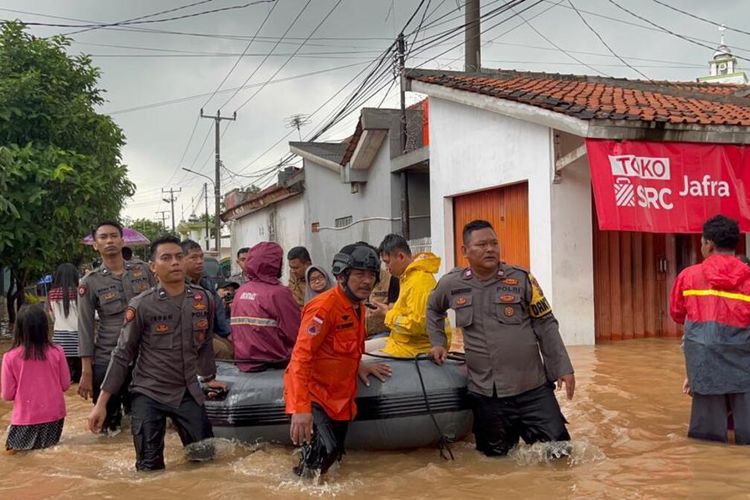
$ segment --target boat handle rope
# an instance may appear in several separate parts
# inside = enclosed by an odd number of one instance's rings
[[[428,354],[418,354],[413,358],[420,383],[425,404],[432,421],[437,431],[440,436],[437,445],[441,459],[453,461],[455,458],[449,445],[455,441],[444,433],[437,420],[431,407],[419,364],[420,361],[433,360]],[[409,358],[401,358],[382,354],[366,353],[369,356],[381,359],[398,360],[402,361]],[[465,362],[465,358],[459,353],[450,353],[447,359],[461,362]]]

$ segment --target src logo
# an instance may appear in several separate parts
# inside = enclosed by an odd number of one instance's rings
[[[669,181],[671,177],[670,158],[641,157],[630,155],[619,155],[615,156],[609,155],[611,173],[615,176],[614,188],[615,204],[619,207],[633,207],[637,205],[642,208],[673,209],[673,204],[668,200],[672,192],[668,187],[660,188],[638,184],[634,185],[630,178],[651,181]]]

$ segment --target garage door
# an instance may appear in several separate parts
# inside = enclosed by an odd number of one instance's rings
[[[468,264],[462,254],[462,229],[465,224],[476,219],[483,219],[489,221],[494,227],[500,242],[502,260],[528,269],[530,265],[529,250],[528,184],[525,182],[517,184],[456,197],[453,201],[455,248],[455,261],[457,266],[467,266]]]

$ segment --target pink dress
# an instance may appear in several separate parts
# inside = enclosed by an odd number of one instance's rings
[[[64,392],[70,387],[70,373],[62,347],[54,345],[47,348],[45,360],[23,359],[24,347],[17,347],[5,353],[2,360],[1,389],[2,399],[14,402],[11,418],[11,425],[32,425],[53,422],[64,418],[66,414]]]

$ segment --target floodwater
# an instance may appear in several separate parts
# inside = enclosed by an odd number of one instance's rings
[[[70,390],[67,395],[68,413],[61,443],[52,449],[0,457],[0,498],[157,498],[236,498],[240,497],[285,498],[335,497],[346,498],[553,498],[747,498],[750,493],[750,447],[705,443],[686,439],[690,400],[680,392],[684,369],[679,343],[673,340],[645,339],[598,346],[569,348],[577,374],[576,398],[561,403],[573,438],[573,458],[549,462],[543,446],[520,446],[507,458],[487,458],[477,453],[470,441],[452,444],[455,461],[443,461],[435,448],[398,452],[348,452],[343,463],[317,484],[295,478],[290,469],[296,463],[292,448],[275,445],[247,445],[219,439],[217,460],[207,464],[186,463],[176,432],[167,433],[166,472],[146,474],[135,473],[133,448],[128,431],[113,438],[92,436],[85,430],[85,418],[91,406]],[[10,404],[0,403],[0,427],[4,429],[9,422]]]

